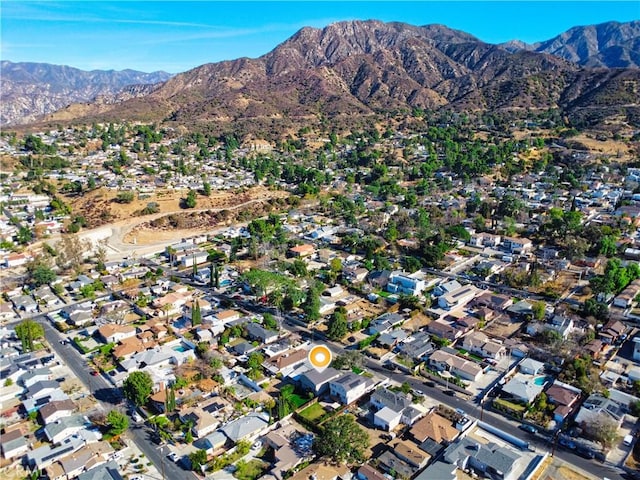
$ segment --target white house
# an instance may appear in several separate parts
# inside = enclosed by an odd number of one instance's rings
[[[359,399],[373,387],[373,381],[367,378],[351,373],[346,373],[338,378],[329,382],[330,395],[335,398],[339,399],[344,405],[348,405]]]
[[[389,431],[393,430],[401,421],[402,417],[402,412],[398,412],[388,407],[385,407],[380,410],[374,413],[374,426]]]

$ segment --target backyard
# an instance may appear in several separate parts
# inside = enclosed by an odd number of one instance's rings
[[[303,410],[298,414],[302,417],[309,421],[309,422],[313,422],[318,419],[322,417],[326,413],[324,409],[320,404],[316,402]]]

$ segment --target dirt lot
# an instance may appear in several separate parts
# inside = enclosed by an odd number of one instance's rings
[[[507,315],[502,315],[490,322],[484,331],[487,335],[492,336],[507,338],[511,336],[519,330],[522,326],[522,322],[518,321],[514,321]]]
[[[181,199],[186,197],[187,191],[159,190],[151,194],[137,195],[131,203],[117,203],[115,200],[118,194],[118,190],[112,190],[102,187],[78,197],[65,197],[65,202],[72,205],[74,214],[81,215],[85,217],[91,227],[96,227],[107,223],[111,223],[129,219],[137,223],[146,219],[139,213],[150,203],[155,202],[158,206],[158,213],[167,214],[175,212],[189,212],[181,208]],[[259,186],[241,191],[214,191],[210,196],[198,195],[196,209],[199,210],[231,208],[237,205],[251,200],[256,201],[286,197],[288,193],[281,191],[273,191],[263,187]]]

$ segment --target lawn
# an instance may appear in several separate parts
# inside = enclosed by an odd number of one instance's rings
[[[237,469],[233,474],[236,479],[240,480],[254,480],[261,476],[266,470],[268,466],[267,464],[259,460],[254,459],[248,462],[240,461],[236,464]]]
[[[301,416],[311,422],[315,421],[317,419],[322,417],[326,413],[322,406],[318,403],[314,403],[305,409],[300,412]]]
[[[296,409],[300,407],[309,401],[309,397],[303,397],[297,394],[291,394],[288,398],[289,401],[294,405]]]

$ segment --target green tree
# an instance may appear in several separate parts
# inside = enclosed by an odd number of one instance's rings
[[[34,351],[34,341],[44,338],[44,331],[43,326],[33,320],[25,320],[16,325],[15,330],[16,335],[21,342],[23,351]]]
[[[195,208],[197,203],[196,196],[197,198],[197,193],[193,190],[189,190],[189,191],[186,198],[184,202],[185,208]]]
[[[22,226],[18,229],[17,236],[17,240],[19,244],[24,245],[28,244],[33,238],[33,233],[31,229],[27,227]]]
[[[308,322],[312,322],[318,320],[320,317],[320,303],[319,294],[314,288],[310,288],[307,293],[305,300],[302,306],[302,308],[306,316]]]
[[[134,193],[131,191],[122,191],[124,192],[119,192],[116,197],[116,202],[121,203],[132,203],[135,197]]]
[[[546,309],[546,305],[544,301],[537,301],[532,304],[533,317],[537,320],[543,320],[545,316]]]
[[[325,423],[324,427],[314,443],[314,448],[320,456],[326,456],[336,463],[359,464],[363,463],[366,459],[365,452],[369,445],[369,436],[356,422],[352,415],[347,414],[335,417]]]
[[[116,410],[111,410],[107,416],[106,420],[109,428],[108,433],[112,436],[119,436],[127,429],[129,425],[129,421],[128,417],[124,414]]]
[[[56,275],[54,271],[42,261],[36,259],[29,265],[27,265],[27,270],[34,286],[38,287],[39,286],[51,283],[56,279]]]
[[[200,473],[202,465],[206,465],[207,461],[207,454],[206,450],[200,449],[196,451],[189,454],[189,459],[191,463],[191,469]]]
[[[329,323],[327,331],[327,337],[333,340],[340,340],[347,334],[348,330],[348,325],[346,316],[343,310],[338,309],[333,314]]]
[[[249,356],[247,363],[247,366],[250,370],[249,374],[250,378],[259,378],[261,374],[262,365],[264,361],[264,357],[261,353],[257,352],[252,352]]]
[[[211,194],[212,189],[210,183],[208,182],[203,182],[203,192],[205,196],[210,196]]]
[[[153,391],[153,381],[149,373],[142,371],[137,371],[130,374],[125,380],[123,384],[123,392],[125,397],[131,401],[137,406],[145,405]]]
[[[202,322],[202,317],[200,304],[197,298],[193,304],[192,316],[191,321],[193,327],[194,327],[201,324]]]
[[[273,315],[267,312],[263,314],[263,324],[265,328],[273,330],[277,330],[278,329],[278,325],[277,321]]]

